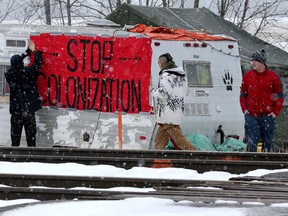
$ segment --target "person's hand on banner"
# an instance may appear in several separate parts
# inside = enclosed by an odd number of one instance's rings
[[[28,45],[29,43],[29,48],[32,52],[36,50],[36,48],[35,43],[31,40],[29,40]]]

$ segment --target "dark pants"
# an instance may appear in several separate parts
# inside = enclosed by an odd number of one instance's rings
[[[20,115],[11,115],[11,121],[10,119],[11,127],[11,134],[12,146],[20,146],[20,143],[22,131],[23,127],[24,127],[26,138],[28,148],[29,147],[35,147],[36,145],[36,124],[35,113],[28,113],[30,114]]]
[[[257,145],[261,137],[263,143],[262,146],[262,151],[274,152],[273,141],[273,139],[275,127],[275,118],[274,118],[270,116],[257,117],[245,114],[245,137],[248,144],[247,149],[247,151],[252,152],[256,152],[257,150]]]

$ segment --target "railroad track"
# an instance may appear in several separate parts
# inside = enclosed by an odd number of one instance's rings
[[[200,173],[211,171],[226,171],[234,174],[245,173],[252,170],[259,169],[280,169],[288,167],[288,153],[261,153],[239,152],[205,152],[173,151],[169,150],[165,151],[145,150],[118,150],[96,149],[59,148],[48,148],[6,147],[0,147],[0,161],[23,162],[63,163],[71,162],[89,165],[96,165],[100,164],[111,165],[127,169],[134,167],[151,167],[155,168],[168,167],[183,168],[196,170]]]
[[[42,175],[12,174],[0,174],[0,195],[0,199],[6,200],[15,199],[62,200],[71,200],[75,199],[84,200],[115,200],[134,197],[152,197],[172,199],[176,201],[187,200],[195,202],[212,203],[218,200],[230,201],[234,201],[238,203],[253,202],[260,202],[268,205],[274,203],[288,203],[288,176],[274,178],[248,177],[232,178],[228,181],[185,180],[173,179],[127,178],[79,176],[64,176]],[[107,164],[128,169],[136,166],[149,167],[177,167],[197,170],[198,172],[215,171],[226,171],[232,173],[244,173],[252,170],[261,168],[270,169],[279,169],[288,167],[288,154],[272,153],[220,152],[193,152],[183,151],[121,150],[89,149],[63,148],[54,148],[0,147],[0,161],[23,162],[64,163],[71,162],[91,165],[100,164]],[[112,189],[116,187],[133,187],[150,189],[145,192],[118,191]]]
[[[8,200],[15,199],[37,199],[42,201],[53,200],[71,200],[75,199],[82,200],[116,200],[134,197],[150,197],[170,199],[175,201],[188,200],[195,202],[212,203],[220,200],[227,201],[234,201],[240,204],[247,202],[260,202],[267,205],[278,203],[288,203],[288,190],[287,186],[288,178],[284,179],[280,183],[278,178],[269,178],[269,182],[262,178],[262,181],[254,182],[252,177],[244,180],[235,178],[228,181],[182,180],[170,179],[129,178],[103,177],[56,176],[44,175],[16,175],[0,174],[0,184],[6,185],[6,187],[0,187],[0,198]],[[114,187],[125,187],[152,188],[147,192],[143,192],[119,191],[110,189]],[[109,191],[104,189],[110,188]],[[81,189],[78,187],[86,187]]]

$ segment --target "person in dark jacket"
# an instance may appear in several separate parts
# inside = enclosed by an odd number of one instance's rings
[[[10,124],[11,122],[11,136],[12,146],[20,146],[21,134],[22,134],[23,126],[25,131],[27,144],[28,147],[36,147],[36,125],[35,112],[42,108],[42,103],[39,96],[38,92],[38,88],[37,81],[42,62],[42,58],[40,52],[36,50],[35,45],[33,41],[29,41],[29,46],[25,53],[21,55],[13,55],[10,60],[11,66],[5,74],[5,77],[9,85],[10,89],[10,104],[9,111],[11,115]],[[32,65],[24,67],[23,59],[32,53],[32,52],[34,56],[34,60]]]
[[[252,70],[245,73],[242,82],[240,96],[240,102],[242,110],[245,116],[245,138],[248,144],[246,149],[251,152],[256,152],[258,143],[261,137],[263,143],[262,147],[262,151],[274,152],[273,140],[275,125],[275,119],[280,113],[283,103],[283,94],[281,82],[277,74],[273,71],[268,69],[266,62],[266,55],[264,50],[259,50],[254,52],[251,60]]]

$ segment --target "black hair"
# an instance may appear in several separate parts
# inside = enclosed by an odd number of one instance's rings
[[[171,53],[167,53],[160,55],[159,58],[164,57],[168,60],[166,61],[169,62],[173,61],[173,59],[171,55],[169,54]]]

